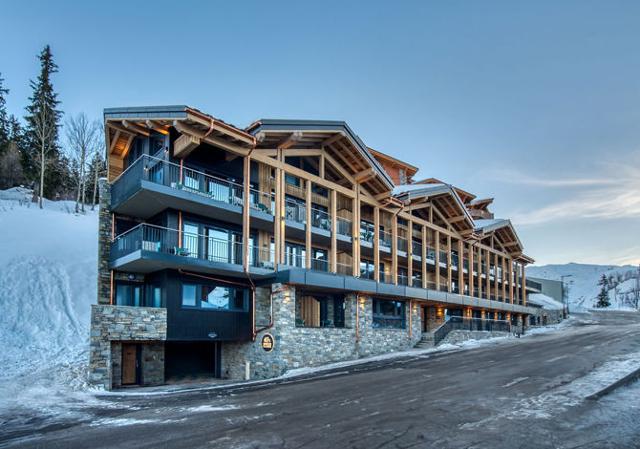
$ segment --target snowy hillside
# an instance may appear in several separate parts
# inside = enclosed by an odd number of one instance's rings
[[[560,280],[562,275],[572,275],[564,279],[569,288],[569,303],[573,310],[590,308],[594,305],[596,297],[600,291],[601,287],[598,283],[603,274],[613,281],[609,289],[609,298],[613,309],[630,309],[632,305],[638,272],[638,267],[632,266],[597,265],[570,263],[561,265],[532,266],[527,268],[527,276],[556,280]]]
[[[0,318],[0,344],[3,349],[0,353],[0,397],[21,401],[35,388],[34,379],[56,380],[73,388],[83,385],[87,357],[90,304],[95,302],[97,267],[97,211],[79,215],[73,214],[74,206],[72,202],[46,202],[43,211],[30,201],[30,192],[24,189],[16,188],[0,192],[0,300],[2,311]]]

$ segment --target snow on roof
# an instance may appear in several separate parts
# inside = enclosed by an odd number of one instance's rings
[[[502,219],[475,219],[476,229],[483,229],[491,227],[496,227],[497,225],[501,225],[505,224],[510,220]]]
[[[540,306],[545,309],[550,310],[564,310],[564,305],[560,302],[546,295],[542,294],[529,294],[527,297],[529,303]]]
[[[408,184],[404,185],[395,186],[393,190],[393,195],[395,196],[411,192],[422,192],[426,193],[428,192],[441,190],[450,187],[445,184]]]

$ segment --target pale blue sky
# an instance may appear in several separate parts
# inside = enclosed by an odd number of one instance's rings
[[[528,253],[540,263],[584,262],[595,263],[640,263],[640,1],[479,1],[361,2],[317,2],[312,6],[300,1],[175,2],[7,2],[0,17],[0,71],[11,91],[8,101],[9,112],[22,115],[29,94],[28,79],[37,76],[36,54],[49,42],[61,71],[53,80],[67,115],[85,111],[98,119],[104,107],[135,105],[189,104],[242,127],[259,117],[345,119],[367,144],[419,166],[421,177],[436,176],[481,196],[494,196],[496,216],[513,218]]]

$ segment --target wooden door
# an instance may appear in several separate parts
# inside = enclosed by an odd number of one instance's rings
[[[133,344],[122,344],[122,384],[126,385],[137,384],[137,367],[138,361],[137,352],[137,345]]]

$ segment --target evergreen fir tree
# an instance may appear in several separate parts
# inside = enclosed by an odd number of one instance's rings
[[[10,126],[10,119],[7,113],[6,108],[6,96],[10,91],[4,87],[4,80],[0,74],[0,155],[2,155],[7,148],[9,140]]]
[[[601,290],[598,295],[596,299],[597,299],[595,306],[598,308],[605,308],[611,305],[609,300],[608,289],[609,281],[605,275],[603,274],[598,284],[601,286]]]
[[[38,56],[41,66],[41,70],[37,80],[30,82],[33,93],[30,99],[30,104],[27,109],[25,137],[24,166],[28,176],[38,185],[43,196],[51,197],[60,192],[60,187],[65,185],[65,173],[68,169],[61,157],[61,152],[58,143],[58,136],[62,114],[58,107],[60,103],[53,88],[51,77],[59,70],[53,59],[53,55],[48,44]]]

